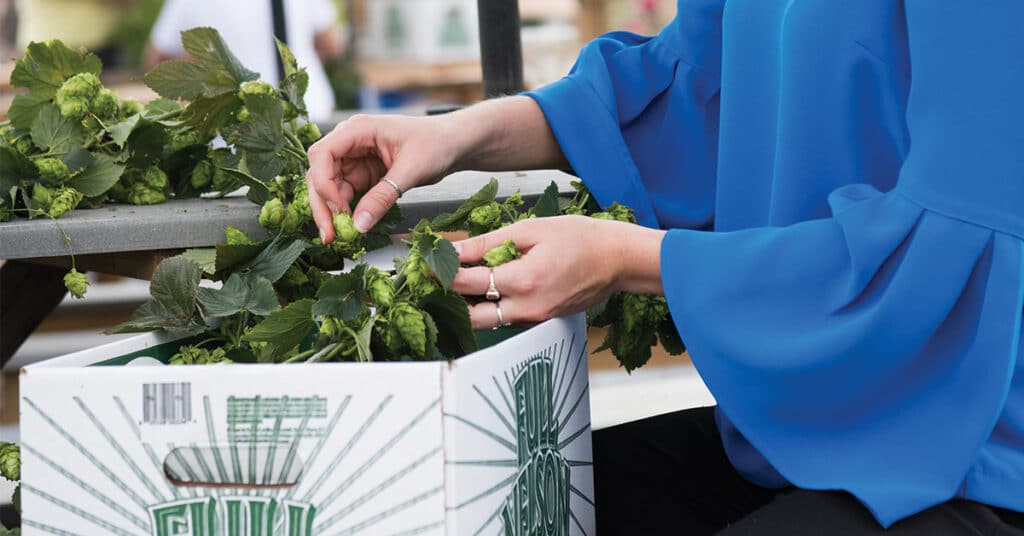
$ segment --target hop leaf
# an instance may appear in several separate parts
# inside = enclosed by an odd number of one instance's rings
[[[9,480],[15,482],[20,480],[20,449],[18,445],[6,442],[0,442],[0,475]]]
[[[83,298],[89,285],[85,274],[79,272],[75,269],[73,269],[65,275],[64,282],[66,289],[77,299]]]
[[[483,258],[488,267],[495,267],[513,260],[520,258],[521,254],[519,253],[513,240],[507,240],[500,246],[494,248],[486,252]]]

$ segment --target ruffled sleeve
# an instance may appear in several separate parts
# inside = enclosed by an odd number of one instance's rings
[[[672,230],[662,243],[662,274],[670,309],[697,368],[728,418],[783,477],[801,488],[845,489],[858,497],[884,526],[955,496],[980,448],[989,438],[1005,404],[1020,346],[1024,284],[1024,143],[1024,65],[1018,59],[1024,44],[1018,25],[1024,18],[1024,5],[1016,0],[989,1],[984,8],[971,3],[905,0],[912,77],[907,116],[911,145],[895,189],[884,194],[866,185],[843,186],[829,197],[833,217],[786,226],[721,233]]]
[[[639,222],[650,227],[711,228],[714,207],[721,45],[721,17],[724,0],[680,0],[678,17],[657,36],[643,37],[623,32],[609,33],[586,45],[570,74],[558,82],[528,93],[541,107],[570,164],[604,207],[615,200],[634,208]]]

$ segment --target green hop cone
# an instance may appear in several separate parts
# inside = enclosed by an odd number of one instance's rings
[[[41,177],[45,180],[51,183],[62,183],[70,177],[69,169],[63,161],[57,158],[51,157],[45,157],[34,161]]]
[[[309,203],[309,197],[306,182],[300,178],[294,181],[295,186],[293,187],[292,203],[296,208],[298,210],[304,221],[311,221],[313,217],[311,207]]]
[[[525,201],[523,200],[521,192],[517,190],[516,192],[511,195],[504,201],[503,205],[510,207],[519,207],[525,204]]]
[[[295,288],[296,287],[300,287],[309,281],[309,278],[298,267],[293,265],[288,268],[285,273],[278,282],[282,286]]]
[[[282,104],[283,116],[282,121],[289,122],[298,117],[299,113],[299,109],[291,103],[283,100]]]
[[[64,276],[64,284],[69,293],[77,299],[83,298],[87,291],[89,284],[85,274],[79,272],[75,269],[73,269]]]
[[[218,167],[215,167],[212,180],[212,190],[225,193],[233,191],[239,188],[241,184],[238,179],[233,176],[223,169]]]
[[[128,194],[128,202],[135,205],[153,205],[162,203],[167,200],[167,196],[164,191],[151,188],[145,183],[135,183],[130,188]]]
[[[416,297],[423,297],[429,294],[438,288],[438,284],[431,276],[431,272],[429,266],[422,257],[418,249],[413,248],[404,263],[402,273],[406,279],[406,285],[412,295]]]
[[[227,357],[224,348],[218,347],[211,351],[200,347],[187,345],[180,347],[179,351],[170,359],[169,364],[174,365],[209,365],[223,363],[231,363],[232,361]]]
[[[337,239],[343,242],[355,242],[361,235],[356,228],[352,218],[349,214],[341,212],[333,215],[333,224]]]
[[[226,245],[244,245],[253,243],[252,239],[243,231],[232,226],[228,226],[225,231]]]
[[[299,209],[294,202],[286,207],[280,226],[282,231],[286,233],[294,233],[299,231],[304,221]]]
[[[370,267],[366,273],[366,288],[367,292],[374,304],[378,307],[388,307],[393,303],[395,296],[395,291],[394,282],[386,272]]]
[[[4,442],[0,442],[0,474],[9,481],[20,481],[20,450],[19,446],[13,443]]]
[[[71,119],[79,120],[86,116],[90,111],[93,101],[102,89],[102,85],[96,75],[91,73],[80,73],[67,80],[56,92],[55,103],[64,117]]]
[[[182,132],[176,132],[171,136],[170,147],[170,152],[176,152],[190,147],[206,145],[210,140],[200,132],[193,130]]]
[[[275,199],[268,200],[263,206],[259,216],[258,223],[263,227],[270,229],[280,228],[285,214],[284,206],[280,199]]]
[[[236,115],[237,121],[242,122],[247,122],[251,118],[251,114],[248,108],[244,106],[239,109]]]
[[[15,141],[14,146],[16,151],[24,155],[28,155],[35,151],[35,146],[30,137],[28,136],[23,136]]]
[[[474,208],[469,215],[467,225],[472,234],[481,234],[499,228],[501,224],[501,206],[496,202],[492,201],[484,205]]]
[[[238,96],[243,99],[248,95],[260,95],[260,94],[273,96],[277,96],[277,92],[275,88],[267,82],[259,81],[247,81],[241,85]]]
[[[156,190],[163,190],[169,186],[169,182],[167,174],[157,166],[154,165],[147,168],[142,175],[143,182],[150,188]]]
[[[36,183],[32,185],[31,199],[35,203],[43,210],[48,211],[50,206],[51,207],[53,191],[42,184]]]
[[[321,132],[315,123],[306,123],[299,127],[295,132],[296,136],[305,148],[309,148],[314,143],[319,140],[322,136]]]
[[[125,117],[141,113],[142,111],[142,105],[138,100],[130,98],[122,101],[120,107],[120,114]]]
[[[68,187],[62,187],[54,192],[52,196],[52,201],[48,209],[48,215],[53,218],[58,218],[76,208],[83,198],[83,194],[75,189]]]
[[[196,190],[203,190],[212,183],[215,170],[213,164],[207,160],[201,160],[194,167],[190,175],[190,185]]]
[[[519,253],[513,240],[506,240],[503,244],[488,251],[484,255],[484,261],[488,267],[495,267],[513,260],[520,258],[521,254]]]
[[[269,192],[272,197],[276,197],[283,201],[287,200],[289,193],[292,189],[292,180],[290,176],[281,175],[266,184]]]
[[[125,183],[119,181],[112,186],[106,193],[109,198],[120,203],[128,203],[129,187],[124,184]]]
[[[409,348],[415,357],[422,358],[426,356],[426,325],[422,312],[408,302],[400,302],[395,304],[388,310],[388,324],[390,329],[387,336],[389,349],[397,353],[403,347]]]
[[[622,205],[617,202],[613,202],[611,206],[606,211],[593,214],[592,217],[599,219],[635,223],[636,221],[633,210],[626,206]]]
[[[103,88],[97,94],[93,101],[91,110],[94,115],[104,119],[113,118],[118,114],[118,100],[116,95],[109,89]]]
[[[323,318],[318,332],[332,339],[336,339],[341,333],[342,323],[339,318],[327,316]]]

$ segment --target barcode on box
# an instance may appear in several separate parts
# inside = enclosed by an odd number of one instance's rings
[[[143,385],[143,423],[154,425],[173,425],[186,423],[192,421],[191,384],[187,382],[180,383],[149,383]]]

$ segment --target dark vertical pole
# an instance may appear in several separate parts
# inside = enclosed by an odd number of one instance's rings
[[[271,0],[273,31],[274,36],[283,43],[288,44],[288,39],[286,17],[284,6],[284,0]],[[274,45],[273,49],[278,71],[278,82],[283,81],[285,76],[284,67],[276,47]]]
[[[478,0],[478,13],[484,98],[490,98],[518,93],[524,89],[519,9],[517,0]]]

